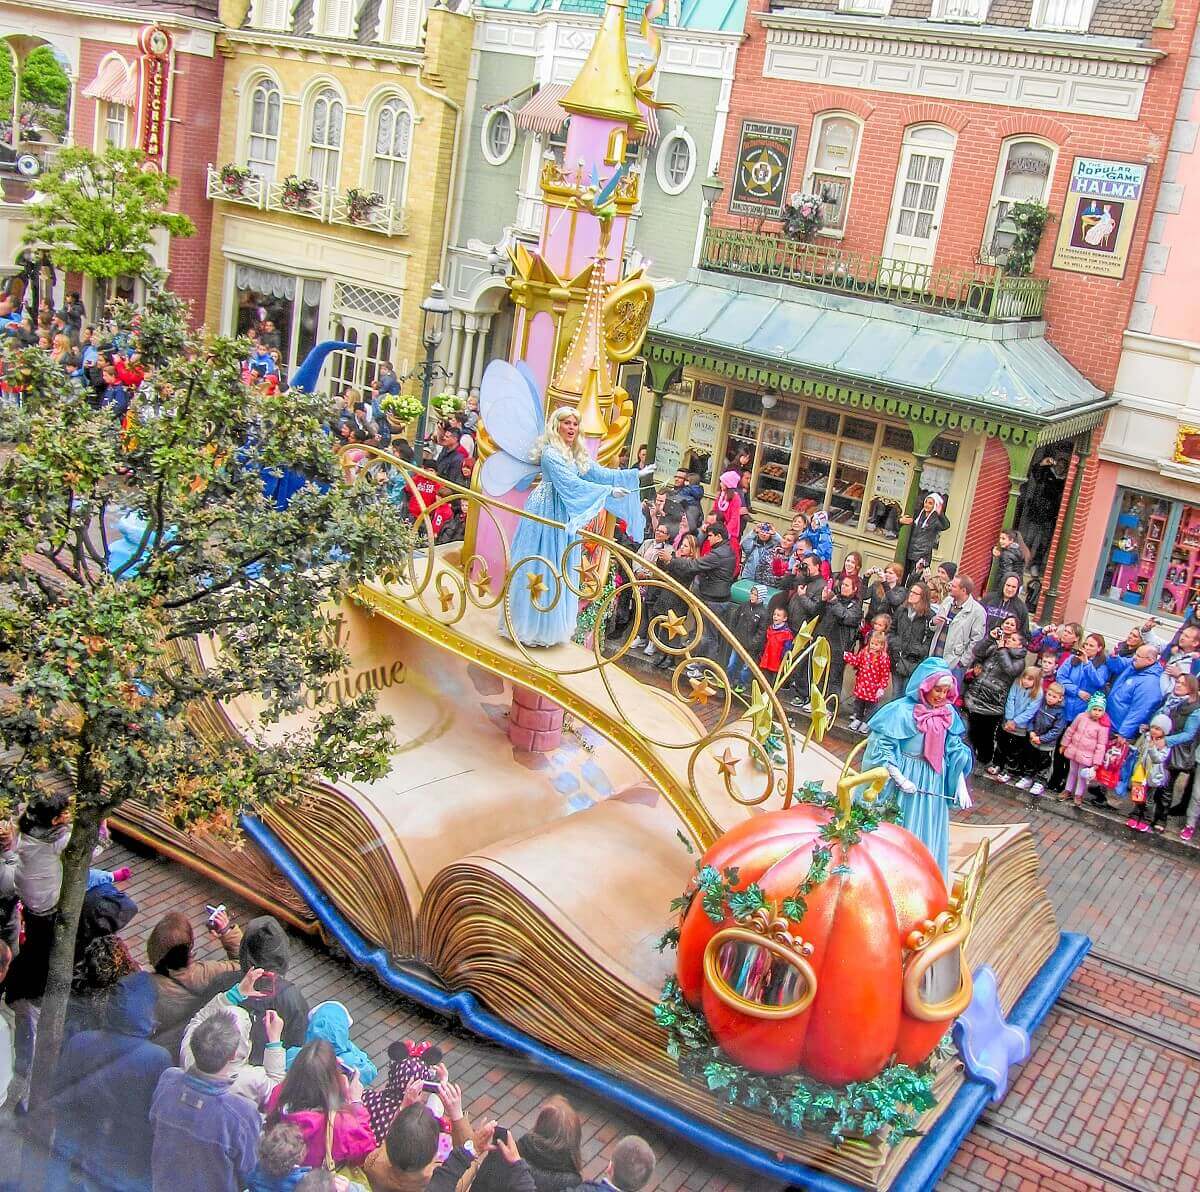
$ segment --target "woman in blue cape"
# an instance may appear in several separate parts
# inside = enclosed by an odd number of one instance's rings
[[[511,558],[515,565],[506,600],[512,635],[526,646],[550,646],[570,640],[576,630],[580,598],[556,577],[562,568],[577,591],[581,586],[579,566],[586,556],[579,546],[564,559],[564,553],[585,526],[605,510],[626,523],[626,532],[636,541],[641,541],[643,526],[638,469],[609,469],[600,466],[589,456],[579,436],[579,418],[572,408],[560,408],[552,413],[542,434],[534,444],[532,462],[541,468],[541,481],[527,502],[524,511],[565,525],[565,530],[522,517],[512,541]],[[507,636],[510,631],[502,614],[500,631]]]
[[[863,770],[885,765],[891,775],[881,797],[896,798],[901,812],[901,824],[927,846],[949,884],[949,813],[952,805],[971,806],[965,779],[972,769],[975,757],[964,739],[965,724],[951,702],[957,694],[957,683],[946,664],[939,657],[922,660],[908,680],[904,696],[884,706],[868,722],[868,742],[861,762]]]

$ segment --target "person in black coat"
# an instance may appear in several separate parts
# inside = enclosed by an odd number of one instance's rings
[[[540,1109],[533,1130],[517,1139],[517,1150],[529,1169],[536,1192],[567,1192],[578,1187],[582,1180],[583,1162],[581,1152],[582,1130],[579,1115],[564,1097],[553,1094]],[[494,1151],[488,1154],[470,1186],[473,1192],[504,1192],[508,1187],[508,1174],[503,1156]]]
[[[747,603],[730,607],[732,611],[727,625],[739,643],[756,664],[762,654],[770,618],[767,607],[762,601],[760,587],[752,586]],[[726,670],[731,682],[735,686],[744,686],[750,679],[749,669],[739,654],[731,651]]]
[[[728,530],[722,522],[716,522],[706,527],[705,534],[708,550],[695,558],[681,561],[676,575],[686,586],[690,585],[698,598],[718,620],[723,620],[730,599],[732,584],[736,574],[736,559],[729,540]],[[717,634],[714,628],[706,621],[702,639],[695,652],[699,656],[715,660],[719,654]]]
[[[821,560],[810,551],[802,559],[799,572],[795,575],[787,577],[786,588],[792,591],[790,598],[783,593],[773,599],[770,606],[772,611],[776,603],[786,599],[789,626],[798,637],[803,626],[815,618],[819,619],[817,629],[825,612],[824,594],[827,584],[821,573]],[[793,704],[803,709],[808,703],[811,673],[810,661],[806,659],[796,665],[792,673],[795,692]]]
[[[986,627],[989,631],[1009,616],[1015,617],[1019,631],[1024,635],[1028,635],[1029,623],[1028,608],[1019,595],[1021,582],[1020,577],[1014,574],[1006,575],[997,589],[986,594],[981,601],[987,617]]]
[[[943,512],[944,500],[939,493],[929,493],[925,498],[921,509],[915,517],[907,515],[900,517],[901,523],[912,527],[906,552],[906,578],[910,578],[931,564],[938,545],[940,534],[951,527]]]
[[[828,642],[830,653],[829,671],[825,691],[828,696],[841,695],[845,664],[843,656],[858,644],[858,632],[863,618],[863,607],[856,580],[844,575],[838,583],[838,591],[825,589],[825,607],[817,635]]]
[[[304,1046],[310,1005],[297,985],[285,979],[290,959],[290,944],[282,925],[272,916],[261,916],[250,921],[245,927],[239,954],[242,975],[253,968],[260,968],[274,975],[275,991],[270,995],[253,995],[246,999],[242,1007],[251,1017],[251,1051],[248,1063],[260,1066],[267,1040],[264,1025],[264,1015],[273,1008],[283,1020],[282,1044],[286,1048]],[[231,988],[241,980],[231,982]]]
[[[896,614],[888,638],[893,680],[897,691],[903,691],[908,679],[922,660],[928,656],[934,630],[932,623],[933,614],[928,586],[919,580],[908,589],[905,601]]]
[[[1027,649],[1025,640],[1019,632],[1014,631],[987,653],[982,662],[968,670],[964,703],[967,710],[968,738],[980,765],[991,766],[995,754],[996,733],[1004,717],[1005,704],[1011,687],[1025,669]]]
[[[868,582],[866,620],[869,624],[877,615],[886,614],[894,622],[908,595],[908,590],[903,583],[904,566],[899,563],[893,562],[881,569],[873,568],[867,572],[866,578]]]

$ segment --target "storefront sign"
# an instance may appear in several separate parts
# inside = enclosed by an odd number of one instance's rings
[[[781,214],[785,200],[786,186],[796,134],[796,126],[750,121],[744,121],[742,127],[740,144],[729,206],[730,212],[777,219]]]
[[[1124,275],[1147,169],[1146,165],[1082,158],[1075,158],[1063,210],[1052,264],[1054,268],[1119,279]]]
[[[139,47],[142,52],[142,89],[140,147],[150,161],[161,169],[164,164],[167,105],[172,39],[166,31],[155,25],[142,30],[139,36]]]
[[[693,408],[689,434],[689,448],[702,454],[710,454],[715,450],[721,421],[721,409]]]
[[[896,457],[880,456],[876,468],[873,497],[893,501],[903,506],[906,500],[912,471],[912,461]]]

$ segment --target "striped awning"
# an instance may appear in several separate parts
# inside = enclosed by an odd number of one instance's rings
[[[113,104],[131,108],[137,105],[137,88],[135,71],[118,56],[110,54],[102,63],[94,80],[84,89],[83,94],[87,97]]]
[[[514,113],[518,127],[537,134],[548,135],[557,132],[569,115],[562,107],[560,102],[572,84],[545,84]],[[647,131],[642,139],[646,145],[653,146],[659,137],[659,127],[656,110],[639,99],[638,104]]]

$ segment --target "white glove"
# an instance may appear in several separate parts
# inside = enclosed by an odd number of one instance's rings
[[[1096,777],[1096,771],[1095,767],[1085,767],[1080,771],[1081,775],[1086,782],[1091,782]]]
[[[955,794],[955,804],[958,808],[966,810],[972,807],[973,803],[965,780],[965,776],[960,775],[958,781]]]
[[[629,490],[622,487],[614,487],[612,491],[612,496],[619,498],[623,498],[629,496]]]
[[[656,466],[653,462],[648,464],[639,469],[639,476],[645,477],[654,475],[656,470]]]
[[[889,763],[886,767],[891,781],[905,794],[911,795],[917,792],[917,786],[909,779],[893,764]]]

